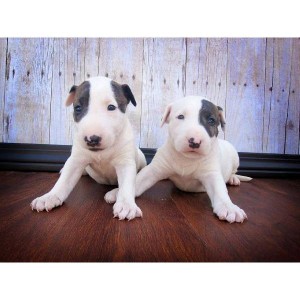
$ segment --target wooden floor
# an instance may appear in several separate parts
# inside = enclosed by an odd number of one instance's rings
[[[50,212],[32,212],[29,205],[32,199],[48,191],[58,179],[58,173],[0,172],[0,262],[7,262],[282,262],[300,261],[300,179],[255,179],[249,183],[244,183],[239,187],[229,187],[229,193],[233,201],[247,212],[248,220],[242,224],[230,224],[219,220],[214,216],[206,193],[185,193],[176,189],[170,181],[161,181],[136,200],[144,214],[144,218],[131,221],[120,221],[112,218],[112,207],[103,200],[104,194],[112,187],[99,185],[87,176],[82,178],[63,206]]]

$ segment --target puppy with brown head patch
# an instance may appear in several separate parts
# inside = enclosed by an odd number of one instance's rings
[[[73,115],[75,123],[75,131],[71,155],[65,164],[61,172],[60,178],[50,192],[32,201],[31,205],[32,209],[39,211],[45,210],[49,211],[54,207],[62,205],[84,172],[88,174],[99,183],[104,184],[118,184],[120,192],[117,196],[113,211],[115,217],[131,219],[142,216],[142,212],[135,202],[135,183],[136,173],[147,164],[143,153],[135,146],[133,132],[130,123],[125,113],[127,105],[131,103],[136,107],[136,101],[128,85],[124,84],[122,85],[106,77],[93,77],[77,86],[73,86],[66,101],[67,106],[73,104]],[[105,199],[111,203],[110,199]]]
[[[143,192],[153,186],[157,181],[169,178],[179,189],[189,192],[207,192],[210,198],[213,208],[214,213],[222,220],[226,220],[231,223],[234,222],[243,222],[247,214],[230,200],[226,186],[226,183],[234,185],[239,185],[240,181],[248,181],[252,178],[236,175],[237,170],[239,163],[238,153],[229,142],[217,138],[219,126],[225,128],[225,121],[222,108],[215,105],[203,97],[191,96],[179,100],[172,103],[167,106],[162,120],[162,125],[168,123],[168,138],[166,142],[157,152],[151,163],[140,171],[137,176],[136,183],[136,196],[140,196]],[[117,189],[108,193],[110,198],[113,198],[116,193]]]

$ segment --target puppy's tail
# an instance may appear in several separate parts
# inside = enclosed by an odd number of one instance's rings
[[[240,175],[236,175],[240,181],[244,181],[245,182],[251,181],[253,178],[245,176]]]

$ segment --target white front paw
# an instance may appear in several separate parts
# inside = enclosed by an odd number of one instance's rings
[[[37,198],[31,202],[31,206],[32,210],[37,210],[38,212],[41,211],[46,210],[47,212],[51,210],[55,207],[62,205],[63,202],[55,195],[53,194],[48,193],[38,198]]]
[[[230,185],[234,185],[236,186],[240,185],[240,180],[236,174],[232,174],[229,179],[227,183]]]
[[[247,216],[245,212],[236,205],[232,203],[218,203],[214,208],[214,213],[218,216],[220,220],[226,220],[230,223],[238,222],[241,223],[246,219],[247,219]]]
[[[117,198],[118,188],[116,188],[106,193],[104,197],[105,201],[110,204],[115,203]]]
[[[113,207],[113,211],[114,217],[118,217],[120,219],[118,220],[123,220],[126,218],[129,220],[131,220],[137,217],[142,217],[142,212],[140,208],[134,203],[123,201],[119,201],[115,203]]]

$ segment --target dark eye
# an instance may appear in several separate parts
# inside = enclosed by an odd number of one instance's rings
[[[110,111],[114,111],[116,108],[117,107],[111,104],[109,106],[108,104],[107,110]]]
[[[209,117],[207,121],[209,125],[214,126],[216,124],[216,120],[214,119],[215,118]]]
[[[76,113],[80,113],[82,111],[82,107],[80,105],[76,105],[74,108],[74,109]]]
[[[184,115],[181,114],[177,116],[177,118],[182,120],[183,118],[184,120]]]

